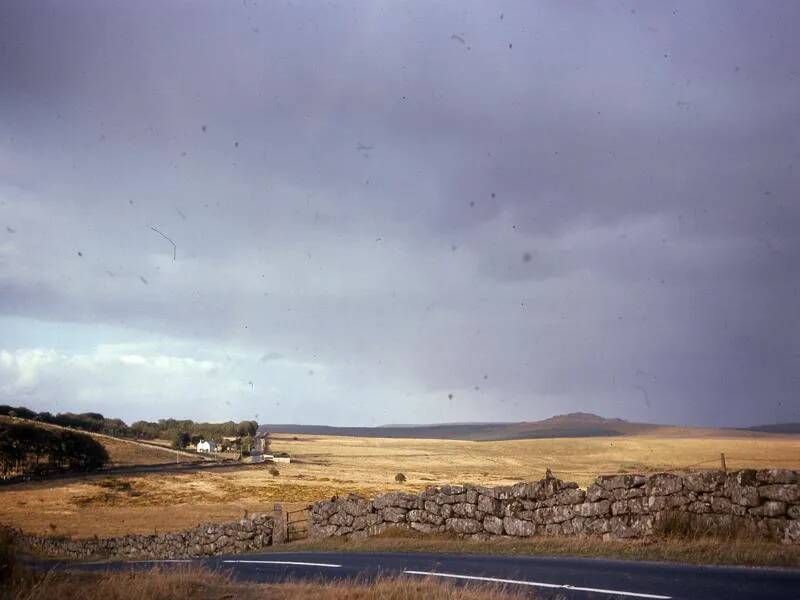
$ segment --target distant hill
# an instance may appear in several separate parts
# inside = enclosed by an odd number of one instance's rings
[[[639,434],[658,429],[665,426],[629,422],[622,419],[609,419],[593,414],[580,412],[555,416],[541,421],[508,423],[459,423],[420,425],[388,425],[376,427],[336,427],[317,425],[273,424],[259,426],[259,431],[274,433],[285,433],[358,437],[408,438],[429,439],[445,439],[483,441],[548,438],[613,436]]]
[[[468,440],[473,441],[493,441],[525,439],[600,437],[631,435],[656,435],[660,437],[739,437],[746,435],[757,437],[772,434],[800,434],[800,423],[791,423],[757,426],[745,428],[712,428],[662,425],[632,422],[617,418],[606,418],[591,413],[577,412],[551,417],[540,421],[524,422],[485,422],[412,425],[386,425],[374,427],[336,427],[317,425],[278,424],[260,425],[259,432],[361,437]]]
[[[780,423],[776,424],[760,425],[743,428],[744,430],[749,431],[771,433],[800,434],[800,423]]]

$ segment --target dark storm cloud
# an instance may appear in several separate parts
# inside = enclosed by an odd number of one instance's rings
[[[173,337],[173,353],[191,348],[237,349],[240,369],[274,368],[275,390],[256,397],[285,419],[348,422],[536,418],[577,409],[654,421],[731,424],[799,418],[794,394],[798,361],[798,136],[800,129],[799,41],[792,29],[800,12],[794,4],[615,4],[510,3],[497,10],[482,3],[309,5],[181,3],[148,6],[109,2],[31,5],[11,2],[0,9],[0,224],[15,230],[0,237],[0,311],[8,318],[80,324],[85,334],[104,324]],[[10,397],[66,359],[41,353],[20,358],[19,349],[54,347],[58,342],[18,339],[7,345],[5,395]],[[216,376],[235,362],[224,349],[218,366],[182,361],[174,368]],[[194,390],[189,382],[175,390],[178,411],[191,412]],[[213,390],[249,407],[238,384]],[[92,404],[78,380],[67,402]],[[123,364],[163,364],[123,355]]]

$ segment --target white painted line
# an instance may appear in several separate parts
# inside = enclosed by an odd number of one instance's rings
[[[565,589],[576,591],[581,591],[644,598],[659,600],[670,600],[671,596],[658,595],[597,588],[592,588],[558,584],[496,578],[453,574],[445,573],[403,570],[407,574],[433,576],[440,577],[458,579],[483,581],[487,582],[511,584],[535,587]]]
[[[320,563],[306,562],[286,561],[264,560],[224,560],[223,563],[235,563],[258,564],[283,565],[302,566],[312,566],[334,568],[339,568],[343,565],[337,564]]]

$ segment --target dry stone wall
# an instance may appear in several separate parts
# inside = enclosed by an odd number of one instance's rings
[[[629,474],[600,476],[585,491],[574,483],[548,477],[539,481],[499,487],[486,487],[474,485],[430,487],[420,494],[393,492],[369,500],[355,494],[313,504],[310,517],[310,536],[317,538],[341,536],[356,540],[379,534],[390,527],[402,527],[426,533],[447,532],[483,539],[494,536],[575,535],[595,535],[610,539],[641,538],[674,528],[700,533],[725,534],[744,532],[750,535],[800,545],[800,478],[795,470],[773,469],[769,470],[707,471],[682,474],[662,473],[647,476]]]
[[[272,544],[274,519],[266,515],[254,514],[231,523],[209,524],[180,532],[146,535],[128,535],[105,539],[75,539],[37,536],[13,531],[15,546],[22,552],[61,558],[77,559],[94,557],[99,558],[181,558],[240,553],[258,550]]]

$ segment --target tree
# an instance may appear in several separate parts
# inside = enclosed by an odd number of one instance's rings
[[[187,447],[191,441],[191,436],[186,432],[179,432],[175,434],[172,444],[173,449],[182,449]]]
[[[144,421],[137,421],[131,425],[130,429],[133,436],[139,439],[153,439],[157,438],[158,428],[157,424],[151,423]]]
[[[107,452],[103,446],[93,438],[87,435],[75,432],[67,431],[60,431],[60,435],[65,453],[65,458],[70,470],[89,471],[96,470],[104,465],[109,459]]]
[[[248,435],[241,438],[239,442],[241,451],[245,454],[249,454],[253,447],[253,438]]]
[[[39,473],[45,474],[51,472],[69,470],[90,471],[101,467],[110,459],[105,448],[93,438],[85,434],[66,430],[55,431],[27,424],[3,424],[0,428],[0,464],[4,475]]]

